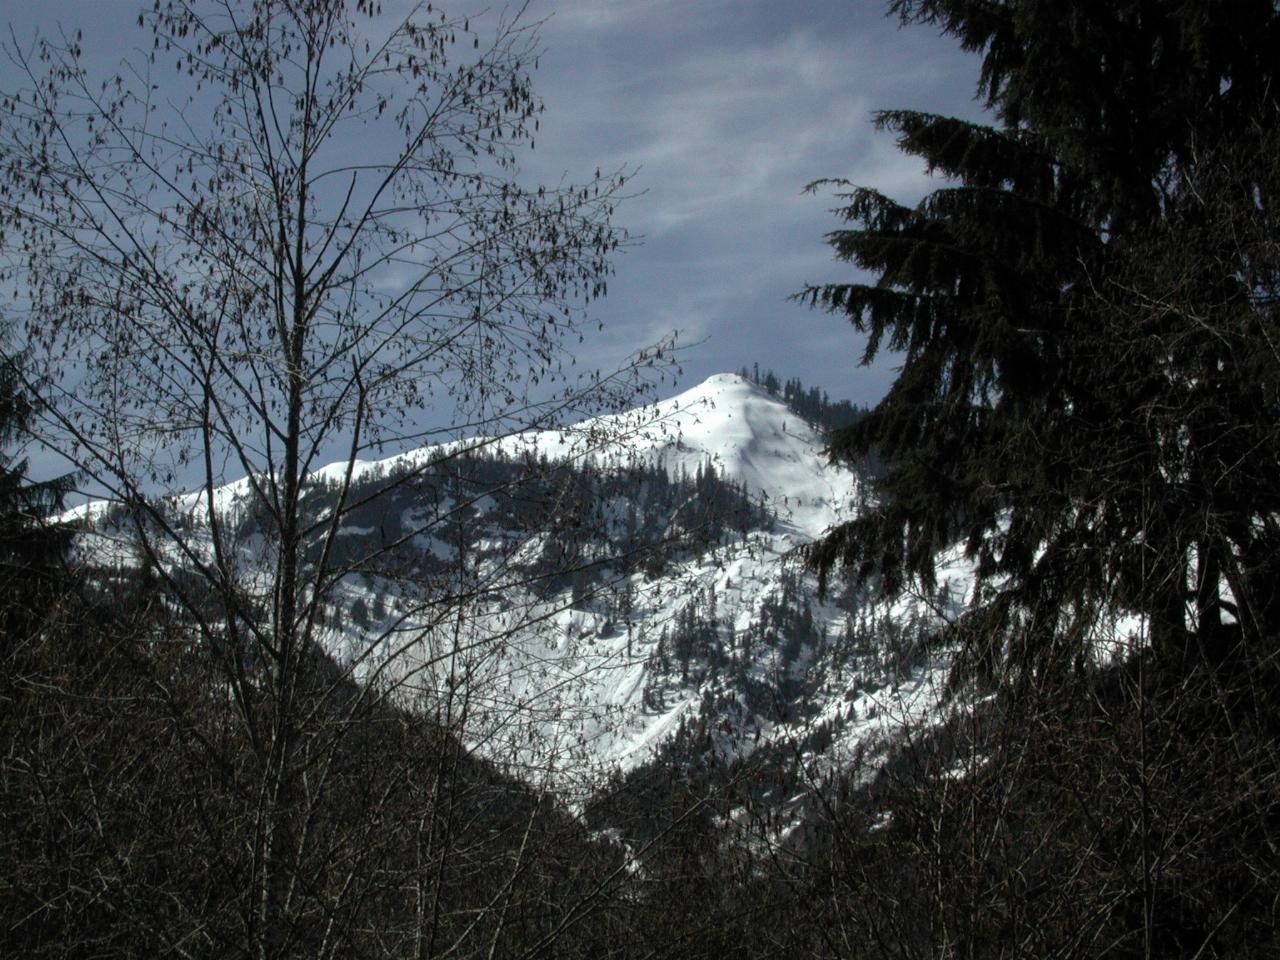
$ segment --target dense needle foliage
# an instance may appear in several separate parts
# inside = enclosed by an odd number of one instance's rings
[[[935,24],[983,56],[981,91],[996,120],[989,126],[916,112],[882,111],[877,122],[947,182],[913,207],[868,188],[841,185],[840,227],[828,236],[837,257],[873,274],[871,282],[843,282],[807,289],[803,299],[846,316],[866,335],[865,362],[885,347],[904,352],[902,371],[882,404],[836,440],[839,457],[878,449],[889,462],[881,512],[839,528],[814,554],[824,570],[845,563],[865,577],[880,573],[890,589],[911,578],[929,580],[934,553],[957,540],[966,541],[984,580],[975,609],[961,631],[977,658],[1027,668],[1076,663],[1119,613],[1137,613],[1164,657],[1222,660],[1240,636],[1253,648],[1270,642],[1280,625],[1274,587],[1280,489],[1274,468],[1280,359],[1273,340],[1279,260],[1275,241],[1277,84],[1280,16],[1271,2],[1241,3],[1219,16],[1211,4],[1144,0],[1102,5],[904,0],[893,5],[905,20]]]
[[[1280,262],[1277,66],[1280,62],[1280,9],[1270,0],[1225,5],[1167,0],[1061,4],[1039,0],[896,0],[901,19],[938,27],[982,57],[980,93],[995,117],[990,126],[906,110],[880,112],[877,122],[946,182],[913,207],[847,182],[838,185],[840,227],[828,236],[837,256],[872,276],[804,290],[804,301],[848,317],[865,338],[864,363],[886,348],[902,352],[901,373],[878,408],[837,436],[833,452],[845,459],[875,449],[885,458],[878,509],[834,531],[811,554],[827,577],[843,566],[889,590],[931,581],[938,550],[963,541],[979,573],[968,612],[939,635],[961,652],[959,677],[995,679],[995,695],[909,746],[897,768],[882,772],[879,800],[852,778],[828,796],[810,868],[816,918],[836,954],[867,956],[1227,957],[1276,955],[1278,720],[1275,671],[1280,612],[1276,583],[1280,542],[1280,355],[1274,342]],[[869,821],[866,804],[883,805],[880,821]]]

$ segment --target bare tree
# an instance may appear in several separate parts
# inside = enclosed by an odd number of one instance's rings
[[[38,412],[38,434],[118,506],[98,512],[84,551],[99,562],[116,556],[162,583],[169,610],[161,634],[200,650],[228,698],[215,738],[166,687],[163,672],[147,672],[193,751],[225,776],[242,804],[224,839],[209,822],[210,862],[245,889],[233,941],[246,956],[327,955],[353,949],[360,906],[389,889],[414,889],[419,922],[413,936],[364,931],[361,951],[437,953],[448,928],[455,948],[476,942],[478,922],[444,925],[445,849],[457,823],[456,737],[472,713],[469,654],[547,616],[536,602],[485,621],[480,605],[513,590],[516,548],[470,557],[465,535],[440,571],[407,560],[471,517],[479,495],[471,488],[438,500],[356,557],[344,545],[345,524],[376,498],[442,477],[469,447],[453,443],[382,474],[361,457],[470,432],[493,437],[629,398],[635,381],[624,374],[567,378],[568,354],[591,300],[603,293],[611,255],[624,237],[609,223],[624,177],[598,172],[584,184],[526,188],[515,177],[518,152],[533,147],[541,107],[530,86],[538,42],[521,9],[500,18],[490,40],[469,22],[422,3],[394,14],[367,0],[168,2],[138,15],[150,49],[104,82],[88,76],[78,35],[8,51],[27,82],[2,97],[7,119],[0,137],[0,277],[19,291],[11,307],[45,403]],[[334,834],[332,802],[359,745],[372,750],[376,697],[417,677],[432,681],[396,701],[434,710],[444,732],[432,751],[436,778],[380,770],[350,832]],[[381,597],[367,644],[337,669],[318,652],[337,635],[332,620],[353,603],[353,573],[374,571],[397,586],[392,603]],[[423,824],[415,850],[432,850],[401,884],[355,845],[370,823],[389,816]],[[528,875],[535,803],[509,869],[485,860],[495,898],[475,916],[505,917],[517,880]]]

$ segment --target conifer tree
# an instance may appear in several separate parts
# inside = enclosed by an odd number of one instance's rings
[[[59,559],[68,545],[69,535],[67,528],[47,523],[49,516],[58,510],[74,479],[71,475],[34,483],[27,478],[28,465],[26,459],[14,459],[0,452],[0,633],[11,634],[28,626],[41,602],[38,598],[55,580]],[[31,402],[24,388],[18,358],[0,355],[0,449],[9,447],[25,428],[31,409]]]
[[[983,57],[979,92],[996,118],[990,126],[911,111],[882,111],[876,122],[948,182],[911,207],[871,189],[837,181],[842,226],[827,237],[837,257],[875,275],[871,283],[843,282],[808,288],[798,296],[812,305],[846,315],[865,336],[864,364],[887,348],[903,353],[900,375],[875,411],[839,434],[832,449],[841,458],[877,451],[887,461],[878,511],[838,528],[812,552],[819,569],[848,566],[864,579],[879,575],[890,591],[911,579],[931,583],[936,551],[962,539],[979,565],[977,602],[959,626],[972,662],[1034,668],[1075,663],[1112,614],[1137,612],[1169,662],[1220,660],[1242,639],[1257,645],[1280,633],[1280,606],[1274,593],[1280,500],[1276,416],[1280,361],[1272,336],[1280,264],[1273,235],[1280,184],[1276,160],[1280,15],[1271,0],[1248,0],[1221,17],[1210,4],[1146,0],[1087,5],[1030,0],[898,0],[891,7],[905,21],[937,26]]]

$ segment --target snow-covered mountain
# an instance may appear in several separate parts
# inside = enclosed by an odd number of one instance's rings
[[[865,495],[866,477],[826,461],[822,436],[781,400],[742,376],[722,374],[660,403],[562,429],[448,444],[352,465],[342,518],[325,562],[339,574],[324,594],[318,642],[361,682],[386,686],[411,705],[452,726],[478,753],[530,779],[579,796],[651,762],[732,762],[768,750],[829,771],[885,748],[901,725],[919,722],[936,710],[945,663],[919,646],[920,629],[968,591],[963,563],[942,564],[940,596],[883,603],[838,584],[823,599],[797,552],[830,526],[854,514]],[[248,484],[228,486],[216,499],[231,518],[231,548],[252,583],[254,562],[267,555]],[[325,531],[349,466],[341,463],[314,473],[307,497],[318,530]],[[192,529],[202,527],[203,501],[176,499]],[[98,550],[119,549],[102,518]]]
[[[596,418],[567,429],[527,432],[491,440],[484,438],[449,445],[429,447],[377,461],[357,461],[355,475],[385,474],[426,464],[446,451],[463,448],[503,457],[544,456],[553,461],[576,464],[589,462],[607,469],[640,463],[662,467],[672,478],[707,468],[743,485],[750,494],[763,500],[789,531],[811,540],[849,511],[859,490],[859,478],[854,472],[831,466],[822,452],[824,443],[818,432],[760,386],[736,374],[718,374],[677,396],[627,412]],[[317,477],[336,479],[346,472],[346,462],[317,470]]]
[[[866,478],[827,462],[822,436],[773,395],[740,376],[724,373],[661,403],[557,431],[522,434],[482,445],[482,456],[518,463],[546,462],[558,479],[539,495],[552,504],[541,529],[522,528],[511,546],[512,517],[482,480],[460,498],[443,495],[430,506],[400,502],[378,514],[407,513],[421,529],[473,498],[464,511],[473,555],[491,548],[489,559],[476,559],[476,575],[497,585],[447,624],[424,622],[392,580],[356,579],[345,588],[356,610],[377,612],[333,634],[331,653],[350,660],[367,648],[363,631],[419,639],[390,645],[361,669],[384,678],[432,678],[421,686],[468,699],[467,737],[482,753],[533,775],[550,774],[560,789],[646,764],[659,750],[681,749],[733,759],[770,746],[838,766],[842,755],[884,744],[895,728],[935,709],[945,664],[928,658],[915,641],[937,608],[907,597],[887,606],[838,586],[822,600],[797,550],[858,508]],[[433,462],[441,447],[360,466],[365,476],[386,478]],[[966,592],[965,566],[957,562],[942,571],[954,599]],[[437,536],[419,537],[421,546],[446,562],[458,552]],[[535,571],[541,561],[571,569],[550,577],[551,590]],[[372,534],[373,522],[350,526],[353,541]],[[493,487],[510,483],[506,474],[489,479]]]

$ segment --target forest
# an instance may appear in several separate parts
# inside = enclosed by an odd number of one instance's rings
[[[429,3],[390,19],[373,0],[155,2],[137,17],[147,45],[118,77],[92,74],[76,34],[8,50],[22,81],[0,95],[1,446],[56,455],[66,474],[37,481],[22,454],[0,461],[0,954],[17,957],[470,957],[1211,958],[1280,956],[1280,354],[1274,322],[1280,302],[1280,5],[1132,0],[1087,5],[1028,0],[891,0],[888,17],[945,35],[978,59],[987,123],[890,108],[875,119],[937,182],[918,202],[835,178],[809,188],[834,197],[831,281],[800,288],[793,300],[848,321],[867,364],[896,355],[894,383],[869,410],[756,366],[741,375],[823,437],[832,463],[858,472],[858,506],[816,540],[777,558],[776,586],[741,630],[726,609],[730,581],[769,562],[783,513],[710,457],[692,470],[615,453],[663,430],[672,455],[693,449],[672,425],[627,416],[668,368],[670,343],[653,344],[607,372],[577,373],[575,348],[628,237],[613,221],[626,173],[530,188],[514,175],[539,126],[537,27],[511,10],[493,35]],[[562,777],[576,745],[537,740],[560,705],[556,652],[613,638],[645,681],[637,695],[650,712],[701,691],[652,754],[574,792]],[[900,685],[945,660],[948,684],[933,719],[833,763],[818,761],[839,730],[819,696],[842,689],[841,718],[867,710],[860,688]],[[551,690],[534,692],[498,653],[527,646]],[[636,611],[664,590],[677,598],[644,634]],[[738,746],[801,713],[803,736]],[[962,598],[950,592],[957,555],[971,572]]]

